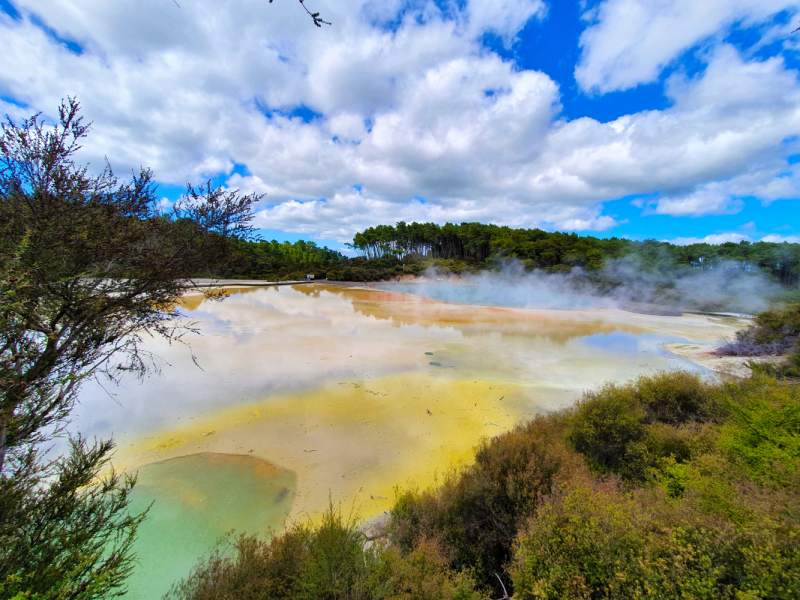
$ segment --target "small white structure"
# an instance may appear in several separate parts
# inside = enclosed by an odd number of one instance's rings
[[[307,273],[306,278],[308,281],[314,280],[314,275],[312,274],[308,274]]]

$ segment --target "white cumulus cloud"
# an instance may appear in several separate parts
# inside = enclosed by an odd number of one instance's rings
[[[742,234],[731,232],[726,233],[712,234],[702,237],[681,237],[671,240],[665,240],[677,245],[690,245],[698,243],[719,244],[730,242],[738,243],[742,241],[751,241],[751,238]]]
[[[119,174],[148,165],[161,183],[182,184],[226,173],[228,185],[269,194],[258,213],[258,226],[347,241],[358,228],[395,220],[480,221],[571,230],[608,230],[617,222],[602,211],[605,201],[633,195],[649,195],[646,211],[679,216],[729,213],[739,210],[743,198],[755,197],[765,203],[799,196],[797,178],[787,161],[800,136],[800,83],[780,58],[758,60],[720,42],[706,51],[707,68],[694,78],[674,74],[665,89],[673,105],[664,110],[633,113],[606,124],[587,117],[567,121],[562,114],[560,86],[543,72],[524,70],[480,45],[481,33],[495,34],[509,44],[528,21],[546,17],[546,5],[540,0],[452,3],[444,14],[434,3],[378,0],[331,3],[306,0],[335,25],[317,30],[295,1],[238,0],[229,4],[205,0],[182,1],[180,9],[166,0],[51,0],[45,13],[36,0],[15,0],[21,19],[0,15],[5,60],[0,61],[1,95],[27,104],[28,111],[7,103],[2,106],[15,118],[41,109],[51,116],[63,96],[77,96],[94,125],[82,157],[99,167],[106,155]],[[780,4],[767,0],[768,8],[725,10],[726,18],[760,19]],[[621,15],[607,0],[588,31],[599,31]],[[61,37],[82,46],[77,54],[36,24],[35,14]],[[591,58],[594,37],[584,42],[584,62]]]
[[[782,11],[798,12],[800,4],[795,0],[604,0],[586,16],[592,23],[581,35],[582,58],[575,70],[576,79],[584,89],[605,92],[627,89],[656,80],[663,69],[683,52],[710,38],[719,38],[736,22],[746,26],[762,24]],[[784,26],[787,34],[794,27]]]
[[[764,237],[760,240],[766,242],[778,243],[782,243],[786,242],[791,243],[800,243],[800,236],[796,235],[784,236],[777,234],[770,234]]]
[[[777,234],[770,234],[755,240],[750,236],[735,232],[724,232],[722,233],[712,234],[701,237],[680,237],[670,240],[665,240],[677,245],[689,245],[698,243],[719,244],[727,242],[731,242],[738,243],[742,241],[749,241],[747,242],[759,241],[773,243],[800,243],[800,236],[794,235],[784,236]]]

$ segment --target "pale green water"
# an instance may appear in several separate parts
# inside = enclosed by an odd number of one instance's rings
[[[263,533],[270,529],[281,529],[294,500],[297,479],[293,472],[279,469],[263,460],[246,456],[209,453],[199,453],[147,465],[138,469],[138,481],[132,496],[132,511],[141,512],[152,502],[156,501],[142,526],[135,547],[139,563],[129,581],[130,593],[125,597],[134,600],[159,599],[175,581],[185,577],[200,557],[206,554],[220,536],[233,529],[238,532]]]

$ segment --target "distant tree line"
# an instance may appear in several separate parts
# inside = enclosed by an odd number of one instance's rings
[[[395,225],[379,225],[357,233],[349,246],[359,254],[355,257],[348,257],[338,251],[319,246],[312,241],[285,242],[236,240],[233,246],[235,256],[224,272],[202,273],[223,277],[275,280],[300,279],[311,273],[317,278],[347,281],[374,281],[406,274],[419,275],[432,265],[443,272],[477,271],[494,266],[504,259],[518,259],[529,269],[539,269],[549,272],[569,272],[577,267],[595,275],[612,260],[632,259],[640,269],[665,273],[682,269],[756,271],[765,272],[787,287],[800,284],[800,244],[743,241],[718,244],[699,243],[683,246],[655,240],[635,241],[617,237],[603,238],[535,229],[519,229],[478,223],[446,224],[442,226],[434,223],[406,223],[401,221]]]
[[[234,256],[230,266],[225,271],[211,274],[226,277],[275,280],[284,279],[299,279],[307,274],[324,275],[329,266],[340,263],[345,257],[339,252],[325,247],[321,248],[312,241],[301,240],[294,243],[262,240],[258,241],[251,241],[240,239],[233,243]]]
[[[356,234],[351,247],[368,260],[393,257],[400,259],[411,256],[459,261],[481,265],[496,259],[513,258],[521,260],[527,267],[552,271],[568,271],[577,267],[590,271],[601,269],[610,260],[635,256],[643,268],[663,271],[678,268],[766,271],[784,285],[797,284],[800,279],[800,244],[760,242],[727,242],[719,245],[700,243],[683,246],[653,240],[637,241],[614,237],[606,239],[572,233],[548,232],[538,229],[520,229],[481,223],[446,224],[442,226],[432,223],[406,223],[401,221],[394,226],[380,225]]]

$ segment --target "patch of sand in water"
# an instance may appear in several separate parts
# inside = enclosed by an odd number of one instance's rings
[[[221,412],[214,417],[183,428],[164,432],[117,453],[116,466],[133,467],[196,452],[243,454],[262,458],[297,473],[297,493],[289,518],[300,519],[318,514],[328,506],[329,497],[346,506],[354,502],[362,517],[368,518],[390,509],[396,486],[412,483],[423,488],[433,484],[438,474],[472,459],[474,446],[483,437],[506,431],[525,416],[535,414],[528,387],[506,382],[446,380],[415,374],[367,380],[337,382],[307,393],[283,396]]]

